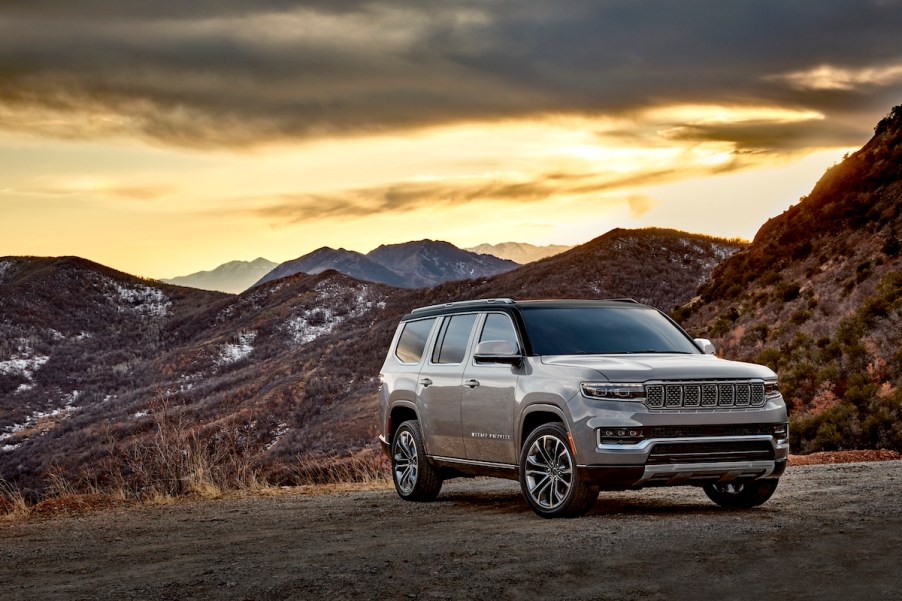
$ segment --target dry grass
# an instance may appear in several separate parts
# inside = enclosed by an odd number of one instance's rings
[[[348,455],[326,455],[320,454],[300,456],[297,460],[297,464],[293,470],[295,482],[299,485],[326,485],[361,484],[381,487],[390,483],[389,477],[390,469],[388,460],[384,453],[377,449],[367,448]]]
[[[0,478],[0,520],[7,521],[20,521],[28,518],[31,513],[31,508],[26,499],[22,491],[16,486]]]
[[[238,426],[226,424],[204,430],[190,423],[182,410],[163,399],[158,399],[150,405],[155,427],[151,436],[137,436],[121,442],[111,438],[109,451],[103,464],[84,479],[90,488],[99,492],[118,491],[127,497],[159,504],[170,498],[186,497],[208,499],[219,498],[228,491],[248,489],[252,490],[266,485],[261,481],[256,468],[259,453],[249,445]]]

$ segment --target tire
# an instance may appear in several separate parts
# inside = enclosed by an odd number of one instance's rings
[[[598,488],[582,482],[577,471],[575,458],[569,443],[567,432],[561,424],[553,423],[540,426],[531,433],[521,449],[519,466],[521,490],[525,499],[535,513],[544,518],[577,517],[591,509],[598,497]]]
[[[391,448],[391,464],[393,480],[396,490],[401,498],[408,501],[417,501],[421,502],[434,500],[440,492],[443,481],[441,477],[427,459],[423,439],[418,422],[410,419],[399,426],[394,435]]]
[[[712,484],[706,484],[704,488],[705,494],[715,503],[725,508],[734,509],[747,509],[761,505],[769,499],[777,488],[778,479],[765,479],[746,482],[731,482]]]

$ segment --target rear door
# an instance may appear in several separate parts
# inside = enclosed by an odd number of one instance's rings
[[[471,341],[478,314],[473,313],[444,316],[429,356],[420,371],[417,387],[427,451],[430,455],[453,458],[464,458],[466,453],[462,438],[461,423],[461,384],[463,377],[464,363]]]
[[[514,465],[517,461],[513,430],[516,399],[516,390],[519,368],[504,364],[478,363],[473,359],[472,354],[478,342],[493,340],[504,340],[512,343],[519,352],[523,350],[513,323],[507,313],[486,313],[478,325],[479,334],[475,337],[462,380],[461,421],[466,450],[466,457],[470,460]]]

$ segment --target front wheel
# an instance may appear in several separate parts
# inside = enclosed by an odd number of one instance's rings
[[[737,509],[746,509],[758,506],[767,501],[775,491],[778,483],[778,479],[767,479],[747,482],[733,482],[706,484],[704,490],[707,496],[714,502],[724,508]]]
[[[412,501],[433,501],[439,493],[442,486],[442,478],[427,459],[423,439],[418,422],[414,420],[409,420],[400,425],[394,435],[391,450],[391,459],[393,479],[397,492],[402,499]]]
[[[520,456],[520,481],[522,493],[528,503],[535,513],[545,518],[564,517],[576,517],[583,514],[593,506],[598,497],[598,488],[588,485],[580,480],[573,452],[570,446],[566,430],[559,424],[554,423],[540,426],[530,434],[522,448]]]

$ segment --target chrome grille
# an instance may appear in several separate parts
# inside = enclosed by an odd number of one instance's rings
[[[700,405],[701,393],[701,387],[697,385],[685,385],[683,388],[683,406],[688,407],[697,407]]]
[[[717,405],[717,385],[707,384],[702,386],[702,401],[701,405],[704,407],[713,407]]]
[[[714,382],[671,382],[646,384],[646,406],[651,409],[745,408],[752,407],[762,407],[765,403],[764,386],[763,382],[745,381],[718,381]]]
[[[682,407],[682,386],[676,385],[667,385],[665,388],[665,408]]]
[[[652,387],[646,387],[646,403],[649,408],[662,408],[664,405],[664,390],[663,386],[656,386]]]
[[[731,384],[718,384],[718,406],[725,407],[734,406],[735,402],[734,401],[735,396],[734,393],[734,386]]]

